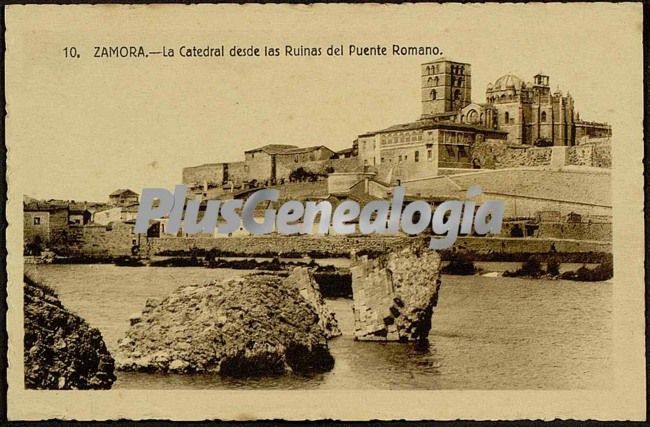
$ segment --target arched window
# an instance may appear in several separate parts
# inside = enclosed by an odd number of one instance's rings
[[[547,116],[546,112],[542,112],[541,115],[541,122],[546,122],[547,120]]]
[[[430,77],[429,77],[427,81],[427,85],[429,86],[433,86],[434,79]]]
[[[431,74],[431,69],[428,65],[426,68],[426,74],[429,75]]]
[[[456,91],[455,89],[454,95],[454,99],[456,100],[460,100],[461,98],[461,92],[458,88]]]
[[[464,66],[461,66],[460,69],[460,74],[464,74]]]
[[[462,78],[458,78],[457,82],[459,87],[462,86],[463,80]]]
[[[504,121],[506,124],[509,123],[509,113],[507,112],[505,112],[504,117]]]
[[[430,94],[431,98],[431,100],[435,100],[436,98],[436,90],[432,90]]]
[[[438,84],[439,80],[437,76],[435,78],[434,76],[433,82],[434,86],[438,86]]]

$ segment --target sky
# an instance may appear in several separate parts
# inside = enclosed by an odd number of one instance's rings
[[[93,59],[94,46],[141,45],[150,50],[188,45],[207,46],[305,46],[401,44],[439,47],[446,58],[472,65],[472,99],[484,103],[485,85],[510,72],[529,82],[540,71],[550,76],[551,88],[570,92],[582,119],[611,122],[614,143],[643,143],[631,129],[638,129],[642,119],[642,9],[640,4],[557,4],[423,5],[367,5],[268,6],[156,5],[148,7],[119,5],[87,6],[10,6],[7,12],[7,133],[9,185],[32,197],[103,201],[117,188],[129,188],[140,193],[144,187],[172,187],[181,182],[181,168],[205,163],[242,160],[244,150],[272,143],[306,146],[323,144],[335,150],[350,147],[357,134],[417,119],[420,114],[420,64],[435,58],[412,56],[365,57],[233,58],[186,59],[182,58]],[[64,58],[63,47],[76,46],[82,58]]]

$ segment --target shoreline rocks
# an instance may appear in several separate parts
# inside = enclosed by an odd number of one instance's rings
[[[46,389],[51,390],[68,389],[110,389],[116,378],[114,374],[114,361],[107,348],[100,332],[96,329],[91,327],[82,319],[65,308],[52,289],[33,280],[26,275],[24,279],[24,346],[25,388],[30,389]]]
[[[294,283],[284,283],[281,276],[274,274],[252,274],[238,278],[195,285],[181,286],[162,300],[148,300],[139,320],[132,323],[124,339],[120,340],[116,357],[118,369],[130,371],[189,373],[198,372],[211,372],[234,376],[278,374],[290,371],[303,373],[312,372],[324,372],[332,369],[334,362],[327,345],[327,338],[339,330],[333,317],[323,316],[325,306],[320,307],[317,299],[310,301],[300,293],[312,298],[317,291],[310,282],[304,283],[305,277],[312,279],[307,271],[299,271],[292,279]]]
[[[440,285],[440,275],[441,259],[438,253],[428,248],[424,240],[419,240],[412,244],[372,260],[364,256],[357,259],[351,268],[354,306],[355,339],[363,341],[397,341],[402,342],[413,341],[426,342],[431,326],[431,319],[434,308],[437,304]]]

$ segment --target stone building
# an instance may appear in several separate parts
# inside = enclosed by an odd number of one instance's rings
[[[139,199],[138,194],[133,191],[129,189],[119,189],[109,194],[109,203],[113,206],[126,206],[138,203]]]
[[[199,190],[204,194],[209,193],[208,189],[231,185],[239,187],[244,183],[256,182],[272,184],[283,180],[287,180],[292,171],[310,162],[326,161],[337,157],[337,153],[322,145],[309,147],[298,147],[293,145],[277,144],[270,144],[250,150],[244,152],[245,157],[244,161],[224,163],[212,163],[191,167],[184,168],[182,174],[183,183],[192,189]]]
[[[92,213],[88,208],[86,203],[69,203],[69,217],[68,219],[70,224],[79,225],[86,225],[91,221],[92,217]]]
[[[24,243],[43,243],[48,244],[59,236],[65,233],[69,225],[69,210],[68,206],[48,203],[47,202],[35,201],[23,205],[24,219]]]
[[[403,178],[418,174],[430,176],[437,173],[438,168],[471,168],[471,149],[475,142],[490,141],[494,140],[505,142],[507,135],[504,131],[489,128],[478,125],[472,125],[447,121],[440,121],[429,119],[421,119],[414,122],[392,126],[391,127],[359,136],[359,158],[363,165],[370,166],[382,165],[402,169],[398,176]]]
[[[505,148],[511,145],[568,146],[609,138],[612,129],[608,124],[581,121],[574,107],[573,99],[569,93],[565,95],[558,90],[551,93],[548,76],[540,73],[533,77],[533,83],[524,83],[522,79],[512,74],[506,74],[487,86],[485,103],[472,103],[471,90],[471,64],[441,59],[421,64],[421,93],[422,113],[420,119],[413,122],[392,126],[382,130],[364,133],[357,138],[358,160],[361,166],[371,167],[390,166],[397,178],[410,178],[435,174],[438,168],[478,168],[483,166],[472,162],[472,151],[476,142],[481,145],[497,141]]]
[[[471,64],[450,61],[442,58],[421,65],[422,75],[421,89],[422,93],[422,118],[442,117],[447,118],[471,102]]]

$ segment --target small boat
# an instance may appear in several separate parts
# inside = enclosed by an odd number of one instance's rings
[[[481,274],[482,277],[498,277],[499,275],[499,273],[497,272],[489,272],[487,273]]]

